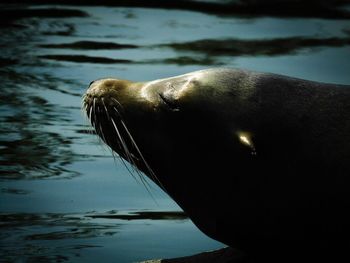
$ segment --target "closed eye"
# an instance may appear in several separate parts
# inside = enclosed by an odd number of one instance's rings
[[[159,93],[159,96],[164,103],[165,104],[174,111],[179,111],[179,109],[177,105],[172,101],[165,97],[163,94]]]

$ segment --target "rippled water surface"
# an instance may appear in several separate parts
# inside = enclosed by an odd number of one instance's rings
[[[81,111],[81,97],[90,82],[95,79],[109,76],[138,81],[167,77],[205,68],[223,66],[278,73],[312,80],[350,85],[350,26],[348,13],[350,8],[342,7],[344,15],[338,14],[334,17],[315,12],[311,15],[283,14],[220,14],[194,8],[163,8],[118,7],[39,5],[1,5],[0,70],[0,228],[0,262],[97,262],[134,262],[147,259],[182,256],[222,247],[222,244],[208,238],[197,229],[175,203],[153,184],[150,195],[143,185],[132,177],[117,157],[114,161],[109,149],[103,146],[96,136],[91,133],[91,129]]]

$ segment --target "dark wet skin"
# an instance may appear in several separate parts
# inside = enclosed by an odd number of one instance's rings
[[[347,210],[350,204],[349,188],[350,184],[348,159],[350,148],[350,87],[318,83],[269,74],[257,74],[253,93],[245,98],[239,87],[228,88],[222,96],[214,95],[209,100],[198,93],[176,100],[161,93],[159,100],[164,101],[151,112],[144,101],[132,97],[132,92],[127,95],[127,89],[95,93],[95,104],[102,108],[102,96],[106,102],[113,96],[122,103],[116,106],[124,110],[118,117],[113,114],[108,117],[105,110],[93,111],[92,124],[102,128],[97,132],[109,146],[151,178],[177,202],[203,232],[215,239],[246,252],[247,259],[255,261],[268,260],[272,262],[294,262],[301,258],[311,260],[324,260],[343,259],[350,247],[346,237],[350,234],[350,220]],[[233,131],[251,131],[254,149],[243,144]],[[127,156],[109,119],[114,119],[131,154]],[[250,73],[233,73],[232,78],[237,78],[237,86],[247,82]],[[139,152],[135,150],[132,140],[136,141],[153,173],[143,164]],[[213,73],[220,84],[231,72],[224,69],[223,73]],[[206,84],[206,91],[214,91],[216,87]],[[90,109],[93,98],[84,99]],[[170,80],[176,90],[178,79]],[[167,99],[176,104],[176,111],[172,106]],[[126,124],[128,131],[121,125],[121,120]],[[128,132],[132,133],[133,139],[128,139]]]

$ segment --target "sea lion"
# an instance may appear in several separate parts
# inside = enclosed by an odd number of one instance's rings
[[[301,262],[300,260],[322,261],[349,258],[350,244],[350,124],[350,86],[326,84],[272,74],[225,68],[217,68],[198,71],[179,76],[146,82],[138,82],[109,78],[97,80],[91,83],[83,99],[85,110],[101,139],[123,158],[145,174],[168,193],[189,216],[199,229],[212,238],[243,251],[251,261]]]

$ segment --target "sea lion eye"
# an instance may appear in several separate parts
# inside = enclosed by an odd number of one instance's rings
[[[165,96],[163,94],[159,93],[159,96],[161,100],[162,100],[164,104],[168,106],[171,110],[175,111],[179,111],[179,110],[178,106],[174,103],[175,102],[171,100]]]

